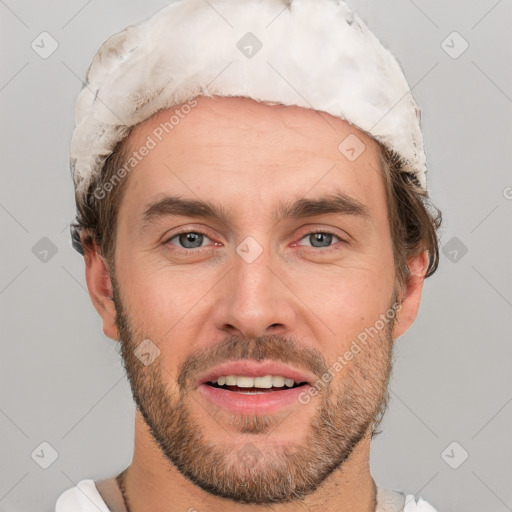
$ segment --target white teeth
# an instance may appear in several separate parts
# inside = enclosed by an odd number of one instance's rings
[[[254,387],[254,378],[252,377],[238,376],[236,378],[236,386],[239,387],[246,388],[250,388]]]
[[[271,388],[273,383],[273,379],[272,376],[268,375],[267,376],[254,378],[254,387],[263,388]]]
[[[275,387],[283,387],[285,382],[285,378],[281,376],[273,376],[272,379],[272,386]]]
[[[279,388],[285,386],[289,388],[293,387],[295,383],[293,379],[282,377],[284,376],[277,376],[267,375],[259,377],[238,376],[230,375],[225,376],[221,376],[217,378],[216,383],[220,386],[236,386],[242,388],[256,388],[269,389],[273,387]]]

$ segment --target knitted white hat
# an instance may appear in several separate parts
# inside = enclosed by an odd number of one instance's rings
[[[240,96],[260,101],[315,109],[346,120],[394,151],[411,167],[422,187],[426,188],[426,169],[419,110],[399,64],[357,16],[340,0],[216,0],[212,4],[206,0],[179,0],[173,2],[150,18],[126,28],[103,43],[88,69],[87,82],[78,97],[75,115],[76,126],[71,143],[70,162],[76,189],[79,197],[86,192],[92,176],[99,174],[105,160],[133,126],[149,118],[159,110],[183,103],[199,95]]]

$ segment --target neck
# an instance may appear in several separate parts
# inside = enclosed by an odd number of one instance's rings
[[[232,501],[211,495],[189,481],[166,459],[153,439],[143,419],[137,410],[135,422],[135,444],[133,460],[124,475],[124,489],[130,512],[140,512],[144,510],[155,512],[172,512],[180,510],[189,510],[219,512],[257,512],[268,511],[268,505],[239,504]],[[311,512],[374,512],[376,508],[376,488],[370,473],[369,462],[370,436],[369,431],[340,469],[333,472],[316,491],[299,502],[283,503],[272,505],[272,512],[290,512],[300,510]]]

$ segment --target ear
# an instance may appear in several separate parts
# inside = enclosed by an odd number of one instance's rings
[[[419,254],[408,259],[408,266],[411,274],[404,287],[402,297],[398,299],[401,303],[401,309],[397,312],[396,320],[393,331],[393,339],[396,339],[404,334],[413,323],[416,318],[419,309],[424,278],[428,265],[428,255],[425,250]]]
[[[84,257],[86,269],[86,280],[89,294],[95,308],[102,319],[103,325],[103,331],[105,335],[114,340],[119,340],[119,333],[115,322],[116,312],[112,296],[112,287],[108,268],[100,253],[99,247],[94,241],[91,246],[83,244],[84,250]]]

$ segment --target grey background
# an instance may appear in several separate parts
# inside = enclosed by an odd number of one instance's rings
[[[443,254],[438,273],[426,281],[419,317],[413,327],[397,342],[397,358],[391,385],[392,400],[380,435],[373,444],[372,471],[379,484],[421,494],[442,512],[504,512],[512,509],[512,377],[511,366],[512,260],[511,83],[511,1],[489,0],[448,2],[440,0],[351,0],[351,4],[388,48],[399,58],[421,108],[427,150],[431,196],[444,213]],[[167,5],[165,0],[47,0],[0,0],[1,32],[0,88],[2,169],[0,195],[0,217],[2,240],[0,275],[1,346],[0,371],[0,511],[51,511],[59,494],[82,479],[112,476],[131,462],[134,407],[115,344],[103,335],[101,324],[86,292],[83,260],[70,246],[68,226],[74,215],[73,189],[68,166],[68,151],[73,125],[74,103],[87,67],[99,45],[111,34]],[[60,46],[44,60],[30,46],[43,30],[49,32]],[[42,469],[30,455],[46,440],[59,454],[49,469]],[[470,47],[455,59],[465,42],[452,32],[457,31]]]

